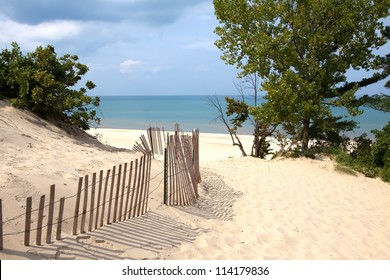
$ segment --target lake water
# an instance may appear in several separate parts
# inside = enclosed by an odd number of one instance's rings
[[[199,128],[201,132],[216,133],[227,133],[226,127],[219,121],[214,120],[218,115],[216,109],[210,105],[209,98],[213,98],[213,96],[198,96],[102,96],[99,109],[100,110],[101,124],[97,127],[108,128],[133,129],[146,129],[150,126],[164,127],[167,130],[173,130],[175,123],[179,123],[184,131],[190,131],[194,128]],[[390,114],[377,111],[366,107],[363,114],[352,119],[358,122],[359,126],[351,136],[359,135],[364,132],[368,133],[374,129],[381,129],[390,119]],[[240,130],[242,134],[250,134],[252,131],[249,125]],[[333,113],[339,115],[344,113],[343,109],[336,108]],[[224,109],[225,107],[225,101],[223,96],[218,97]]]

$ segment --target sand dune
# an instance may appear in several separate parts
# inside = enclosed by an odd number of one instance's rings
[[[377,179],[342,174],[335,171],[333,162],[326,158],[310,159],[296,159],[260,160],[249,157],[241,158],[239,148],[231,146],[229,135],[200,133],[200,152],[202,181],[198,203],[190,207],[168,207],[162,204],[162,158],[153,159],[150,203],[147,215],[109,226],[76,237],[71,235],[71,223],[64,224],[63,239],[49,245],[24,247],[22,234],[4,236],[4,250],[0,251],[0,259],[211,259],[390,259],[390,185]],[[30,195],[37,197],[48,192],[49,186],[55,182],[59,196],[70,196],[76,193],[78,177],[135,159],[140,155],[129,151],[144,131],[99,129],[88,132],[97,136],[103,144],[83,133],[68,133],[29,113],[12,108],[0,100],[0,197],[3,201],[3,220],[8,220],[24,213],[25,198]],[[8,221],[3,225],[4,233],[22,231],[24,222],[22,218]],[[249,151],[251,136],[244,136],[242,140]],[[65,215],[72,216],[70,209]]]

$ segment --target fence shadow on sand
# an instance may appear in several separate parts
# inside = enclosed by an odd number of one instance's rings
[[[187,207],[179,206],[175,206],[175,208],[191,215],[195,215],[207,219],[216,219],[226,221],[231,221],[234,217],[234,213],[233,206],[237,199],[241,197],[244,194],[229,187],[220,176],[206,170],[202,170],[202,182],[199,187],[201,193],[196,204]]]
[[[167,217],[154,212],[150,212],[145,215],[128,220],[121,223],[113,224],[108,227],[104,227],[91,232],[74,237],[64,237],[61,241],[49,246],[39,246],[31,245],[27,253],[29,258],[34,259],[55,259],[60,260],[83,259],[93,260],[104,259],[159,259],[158,255],[163,249],[177,247],[186,242],[191,242],[195,240],[197,236],[201,234],[204,230],[197,228],[192,228],[184,224]]]

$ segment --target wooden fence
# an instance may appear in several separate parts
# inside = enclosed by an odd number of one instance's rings
[[[56,240],[60,240],[62,233],[62,226],[64,221],[73,221],[73,235],[95,230],[105,225],[119,222],[145,214],[148,209],[148,202],[150,182],[151,165],[152,153],[146,153],[138,159],[129,163],[125,163],[115,167],[105,172],[101,170],[99,174],[93,173],[90,181],[89,175],[79,178],[77,194],[67,198],[63,197],[58,201],[55,200],[55,185],[51,185],[48,204],[45,205],[46,196],[42,195],[39,200],[38,207],[33,209],[33,197],[26,198],[26,209],[25,214],[15,217],[3,222],[2,201],[0,198],[0,250],[3,250],[3,224],[9,221],[24,217],[24,230],[13,233],[8,233],[5,235],[11,235],[24,234],[24,245],[28,246],[34,243],[32,233],[35,232],[35,245],[42,245],[43,232],[46,228],[46,237],[43,241],[48,244],[52,243],[54,234]],[[72,198],[76,198],[73,217],[64,217],[65,201]]]
[[[191,136],[182,134],[180,137],[178,130],[174,135],[168,135],[167,140],[167,146],[165,150],[164,161],[164,203],[167,205],[175,205],[186,206],[194,204],[197,200],[198,196],[198,184],[201,180],[199,168],[199,130],[194,130]]]
[[[53,242],[54,231],[56,240],[61,240],[63,221],[73,221],[72,235],[93,231],[105,225],[116,223],[145,214],[148,209],[148,203],[152,157],[164,155],[164,204],[169,205],[175,205],[186,206],[194,204],[198,197],[198,184],[201,180],[199,168],[199,130],[194,130],[191,136],[178,133],[180,127],[176,124],[175,135],[167,135],[166,140],[164,129],[149,127],[148,132],[148,139],[142,135],[141,142],[134,145],[133,150],[144,153],[139,159],[113,167],[105,172],[93,173],[91,177],[87,175],[79,178],[77,194],[71,197],[63,197],[55,201],[55,185],[50,186],[49,204],[45,205],[46,196],[42,195],[39,200],[38,208],[33,209],[33,197],[26,198],[26,213],[3,222],[2,202],[0,198],[0,250],[3,250],[3,224],[17,218],[25,216],[24,230],[16,233],[7,233],[7,235],[24,234],[24,245],[29,246],[32,242],[31,234],[35,231],[35,243],[41,246],[43,229],[47,229],[45,241],[48,244]],[[75,199],[73,216],[64,218],[65,202],[71,198]]]
[[[100,171],[98,185],[96,172],[92,176],[92,183],[90,186],[88,175],[79,179],[78,189],[74,214],[73,231],[73,235],[95,230],[107,224],[111,224],[122,221],[142,215],[147,212],[150,182],[151,162],[151,153],[145,153],[141,158],[118,166],[106,171],[105,177],[102,170]],[[81,197],[83,204],[81,208]]]
[[[26,202],[25,222],[24,235],[24,245],[29,247],[31,238],[32,226],[36,224],[35,232],[36,230],[36,244],[41,246],[42,242],[42,233],[44,228],[46,228],[46,243],[48,244],[52,243],[53,226],[56,226],[56,241],[61,239],[62,230],[63,216],[65,204],[65,197],[62,197],[59,202],[56,213],[58,213],[57,222],[54,222],[54,218],[55,206],[58,203],[55,203],[55,185],[51,185],[49,198],[49,202],[45,207],[45,195],[41,195],[39,202],[39,207],[34,210],[32,206],[33,198],[31,197],[27,197]],[[33,222],[32,215],[35,212],[37,212],[37,220]],[[43,221],[45,216],[48,216],[47,221],[44,226]]]

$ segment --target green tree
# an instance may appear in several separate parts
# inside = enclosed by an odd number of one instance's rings
[[[215,12],[220,24],[215,30],[220,39],[216,41],[216,46],[223,51],[222,59],[228,64],[234,65],[241,70],[240,77],[257,72],[262,79],[262,89],[266,91],[267,112],[273,114],[280,124],[291,127],[299,127],[294,136],[300,140],[302,151],[306,151],[312,135],[310,135],[312,125],[327,125],[324,119],[334,120],[330,108],[334,106],[346,107],[351,115],[362,113],[358,109],[361,104],[354,94],[358,89],[386,78],[389,74],[385,67],[387,58],[374,54],[376,50],[388,41],[387,31],[382,20],[389,15],[390,2],[383,0],[378,1],[362,0],[308,0],[304,1],[284,0],[214,0]],[[355,82],[347,80],[347,70],[372,70],[376,73],[370,78]]]
[[[0,83],[0,88],[4,95],[11,98],[11,103],[16,107],[28,109],[44,117],[51,117],[55,119],[69,120],[72,124],[87,130],[91,121],[100,122],[93,107],[99,106],[99,97],[92,97],[87,95],[87,90],[92,90],[96,85],[92,82],[87,80],[83,88],[76,89],[77,84],[89,70],[87,66],[78,62],[78,56],[68,54],[58,57],[53,46],[44,47],[40,46],[33,52],[23,55],[17,43],[12,43],[12,50],[3,50],[0,55],[0,69],[2,76]]]

